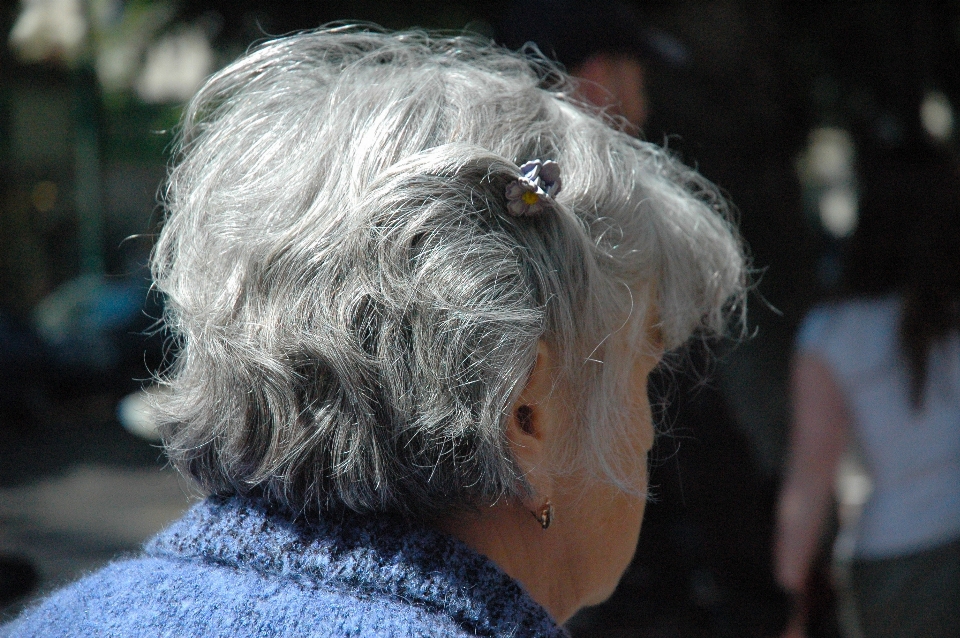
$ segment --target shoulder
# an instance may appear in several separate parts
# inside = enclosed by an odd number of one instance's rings
[[[470,635],[448,617],[385,598],[319,587],[295,577],[275,577],[222,564],[144,557],[115,563],[51,595],[0,631],[3,636],[181,635],[228,636],[414,636],[451,636]]]
[[[855,332],[864,328],[878,329],[897,322],[900,314],[901,302],[896,296],[855,298],[817,305],[808,312],[801,323],[797,342],[802,346],[806,344],[814,344],[839,334]]]
[[[494,564],[449,536],[401,522],[344,513],[308,524],[271,511],[262,502],[240,498],[209,498],[148,544],[142,556],[112,564],[44,600],[5,629],[12,636],[171,635],[236,636],[510,636],[514,638],[564,635],[542,608]]]
[[[871,368],[884,363],[895,353],[897,326],[901,310],[901,300],[894,296],[885,297],[857,298],[819,305],[810,310],[802,322],[797,335],[796,346],[798,352],[817,355],[841,372],[854,372],[846,369],[855,363],[858,367]]]

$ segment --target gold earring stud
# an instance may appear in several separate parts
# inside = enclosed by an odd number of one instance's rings
[[[534,517],[538,520],[543,530],[548,529],[551,524],[553,516],[553,507],[548,497],[537,513],[534,513]]]

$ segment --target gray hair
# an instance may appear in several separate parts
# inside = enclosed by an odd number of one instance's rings
[[[165,193],[166,218],[151,260],[156,287],[166,296],[165,320],[174,336],[175,357],[163,380],[169,389],[158,403],[166,449],[173,464],[212,494],[257,492],[297,512],[337,507],[426,517],[526,493],[529,489],[508,449],[503,423],[536,362],[538,340],[546,341],[558,358],[557,378],[570,400],[569,462],[628,489],[637,484],[615,452],[631,423],[622,417],[629,402],[628,382],[634,357],[646,343],[639,329],[651,308],[658,312],[667,348],[677,347],[695,333],[722,333],[744,296],[745,254],[715,187],[654,145],[631,138],[573,99],[572,83],[561,71],[536,55],[520,55],[468,38],[438,38],[418,31],[392,34],[355,27],[304,32],[265,43],[210,78],[184,112],[179,150]],[[535,157],[557,161],[565,182],[554,209],[534,217],[512,217],[506,210],[505,186],[519,175],[518,165]]]

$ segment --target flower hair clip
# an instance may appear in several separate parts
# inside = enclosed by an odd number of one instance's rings
[[[508,202],[507,208],[510,214],[516,216],[530,216],[540,214],[545,207],[553,207],[553,197],[560,192],[562,185],[559,165],[553,161],[542,162],[538,159],[524,163],[520,168],[521,176],[510,182],[507,186],[505,191]]]

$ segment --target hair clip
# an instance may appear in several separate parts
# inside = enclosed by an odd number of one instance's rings
[[[560,192],[562,185],[559,165],[553,161],[543,161],[536,159],[525,163],[519,168],[521,176],[510,182],[506,187],[507,207],[509,213],[515,216],[534,215],[540,214],[545,206],[553,207],[553,197]]]

